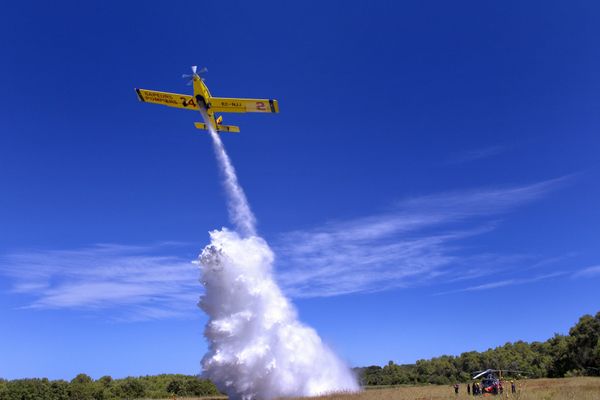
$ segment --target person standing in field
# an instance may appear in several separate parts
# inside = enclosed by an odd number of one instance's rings
[[[516,386],[513,379],[512,381],[511,379],[511,393],[516,393]]]
[[[471,390],[470,385],[471,384],[467,383],[467,394],[469,395],[471,394]]]
[[[459,391],[459,385],[457,382],[455,385],[454,383],[454,387],[453,385],[455,392],[455,394],[458,395]]]

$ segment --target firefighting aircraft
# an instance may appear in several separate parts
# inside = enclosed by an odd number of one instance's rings
[[[140,101],[145,102],[165,105],[167,106],[199,111],[203,116],[205,123],[199,122],[195,123],[196,128],[206,130],[209,123],[215,131],[222,132],[240,132],[240,128],[237,126],[222,124],[223,120],[222,116],[215,117],[215,113],[243,113],[250,112],[273,113],[278,113],[279,109],[277,100],[271,99],[254,99],[213,97],[200,74],[207,72],[206,67],[197,72],[197,66],[192,66],[192,75],[184,74],[183,77],[189,79],[188,85],[193,85],[193,96],[182,94],[155,91],[143,89],[135,89]]]

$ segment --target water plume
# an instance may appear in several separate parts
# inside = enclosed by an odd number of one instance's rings
[[[251,210],[244,192],[238,181],[235,169],[226,151],[219,135],[212,127],[209,122],[208,116],[203,111],[204,120],[205,120],[212,139],[214,151],[223,177],[223,182],[227,196],[229,217],[231,221],[235,226],[237,231],[244,236],[252,236],[256,234],[256,220]]]
[[[235,232],[225,228],[210,232],[211,243],[204,248],[200,256],[201,280],[205,290],[199,304],[210,318],[204,331],[210,347],[202,360],[203,375],[211,380],[233,400],[267,400],[288,396],[309,396],[342,391],[357,391],[358,387],[355,376],[347,367],[322,341],[315,330],[299,322],[296,310],[277,285],[272,274],[274,254],[264,239],[256,235],[255,220],[242,189],[239,184],[233,167],[218,134],[211,129],[214,148],[224,180],[225,189],[228,197],[229,213]]]

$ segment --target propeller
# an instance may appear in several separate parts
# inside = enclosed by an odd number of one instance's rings
[[[188,80],[186,84],[187,86],[191,85],[193,81],[193,77],[197,75],[198,76],[204,81],[204,78],[199,75],[205,73],[209,70],[205,67],[204,67],[198,71],[196,65],[192,66],[191,65],[192,74],[183,74],[182,76],[183,78]]]
[[[490,372],[492,372],[496,370],[488,369],[484,371],[478,371],[477,375],[476,375],[471,379],[476,379]]]
[[[488,369],[484,371],[479,371],[473,372],[473,374],[477,374],[471,379],[476,379],[486,374],[491,373],[500,372],[501,375],[504,372],[509,372],[521,374],[528,374],[528,372],[526,371],[515,370],[505,369]]]

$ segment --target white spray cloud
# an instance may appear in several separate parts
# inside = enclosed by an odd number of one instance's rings
[[[359,390],[356,381],[352,373],[321,340],[315,331],[299,322],[295,310],[276,284],[272,276],[273,253],[265,241],[257,236],[242,238],[236,233],[224,230],[211,232],[211,244],[204,249],[201,255],[202,281],[206,289],[199,306],[211,317],[204,333],[210,342],[209,349],[202,362],[204,373],[233,399],[271,399],[286,396],[312,396],[330,392]]]
[[[255,220],[242,189],[239,185],[235,172],[218,134],[211,130],[216,155],[221,169],[228,198],[230,217],[236,229],[236,233],[226,229],[210,232],[211,244],[205,247],[200,256],[201,280],[206,290],[200,301],[200,307],[210,316],[204,333],[209,343],[209,350],[202,360],[203,373],[232,399],[250,400],[255,399],[267,400],[285,396],[309,396],[342,391],[355,391],[359,390],[355,375],[321,340],[315,330],[300,323],[294,308],[274,281],[272,270],[274,256],[266,241],[256,235]]]

